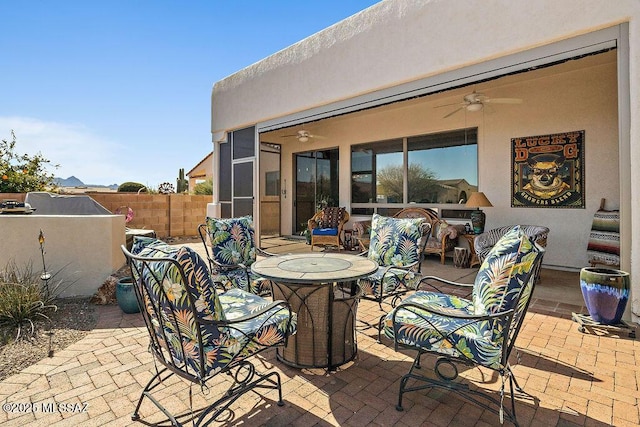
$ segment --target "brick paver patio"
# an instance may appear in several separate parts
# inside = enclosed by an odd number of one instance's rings
[[[523,426],[639,426],[640,344],[626,335],[617,336],[580,333],[569,315],[584,308],[563,301],[537,298],[533,302],[516,343],[521,357],[519,363],[512,353],[513,370],[519,383],[530,395],[517,400],[518,419]],[[406,354],[396,352],[389,341],[376,342],[374,330],[366,329],[358,333],[358,358],[332,374],[322,370],[303,370],[287,367],[276,360],[274,351],[263,353],[254,359],[259,370],[274,366],[282,375],[285,407],[277,407],[275,393],[271,392],[262,398],[250,392],[234,403],[224,417],[210,425],[323,426],[494,426],[499,424],[497,416],[464,401],[449,393],[436,391],[410,393],[405,396],[403,413],[395,410],[400,377],[408,371],[412,359]],[[117,306],[98,306],[98,326],[79,342],[0,382],[0,400],[5,405],[0,413],[0,424],[4,426],[120,426],[137,425],[130,418],[141,391],[154,372],[154,362],[147,350],[148,338],[139,314],[123,314]],[[155,393],[170,410],[189,415],[189,386],[182,380],[172,378],[165,382],[166,388]],[[460,367],[461,376],[483,382],[483,388],[498,390],[498,377],[492,371]],[[207,400],[216,399],[216,384],[229,381],[220,377],[203,395],[199,387],[192,387],[194,409],[202,408]],[[149,423],[159,423],[167,418],[148,401],[144,402],[141,411],[142,420]],[[361,301],[357,317],[370,321],[379,317],[380,311],[375,303]],[[428,356],[424,360],[424,370],[430,369],[434,359]],[[553,280],[553,272],[544,272],[543,284]]]

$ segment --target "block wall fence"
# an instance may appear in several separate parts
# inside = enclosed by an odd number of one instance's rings
[[[164,194],[105,193],[90,192],[85,193],[113,213],[120,207],[130,207],[134,212],[134,219],[126,226],[133,228],[154,230],[159,238],[176,237],[189,237],[198,235],[197,229],[198,225],[204,222],[207,210],[207,204],[212,202],[212,196],[208,195]],[[26,194],[22,193],[0,193],[0,200],[13,199],[24,201]]]

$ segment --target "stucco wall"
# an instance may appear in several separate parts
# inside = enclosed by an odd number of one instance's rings
[[[633,0],[606,1],[602,0],[580,0],[492,1],[476,0],[413,2],[402,0],[385,0],[355,15],[216,83],[212,95],[212,132],[227,131],[291,113],[462,67],[583,34],[628,21],[634,23],[630,27],[632,72],[638,77],[640,30],[635,24],[640,16],[640,2]],[[639,79],[632,76],[631,99],[640,99]]]
[[[576,71],[564,72],[572,63],[523,75],[510,76],[484,83],[482,90],[494,97],[520,98],[524,102],[519,105],[492,105],[477,113],[460,112],[448,118],[442,118],[456,107],[435,108],[439,105],[459,102],[471,88],[464,88],[431,102],[427,97],[312,123],[315,132],[328,138],[304,144],[295,143],[282,145],[282,159],[290,159],[296,151],[340,147],[340,205],[350,207],[350,146],[354,144],[477,126],[479,139],[478,150],[479,189],[485,193],[495,207],[483,209],[487,216],[486,229],[511,224],[528,224],[543,225],[551,228],[544,265],[575,269],[587,266],[586,248],[594,212],[598,209],[601,198],[606,198],[608,210],[620,207],[618,150],[616,72],[615,51],[600,57],[605,59],[586,58],[584,62],[594,60],[594,65]],[[573,131],[585,130],[585,187],[587,203],[585,209],[511,208],[511,138]],[[282,198],[282,232],[289,235],[292,225],[293,197]],[[293,183],[294,172],[290,162],[282,160],[282,177]],[[277,133],[262,135],[266,140],[277,140]],[[288,193],[293,194],[289,183]]]
[[[21,268],[30,263],[34,272],[42,272],[42,258],[38,237],[41,229],[45,236],[45,258],[47,270],[54,275],[50,282],[52,286],[59,283],[60,297],[93,295],[108,276],[124,265],[125,260],[120,247],[125,242],[124,223],[121,217],[109,215],[73,216],[48,216],[32,214],[30,215],[0,215],[0,241],[2,245],[0,252],[0,267],[4,267],[9,261],[13,261]]]

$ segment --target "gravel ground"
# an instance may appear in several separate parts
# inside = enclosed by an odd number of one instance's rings
[[[78,299],[74,298],[60,299],[54,303],[58,306],[58,311],[46,313],[52,321],[43,320],[36,322],[35,332],[31,335],[31,329],[23,330],[24,338],[9,343],[0,347],[0,380],[4,379],[41,360],[48,356],[50,349],[50,340],[52,352],[63,349],[83,338],[91,330],[95,327],[97,319],[94,305],[89,303],[89,298]],[[7,336],[15,336],[15,331],[0,330],[0,336],[3,338]],[[53,334],[49,334],[49,329]]]
[[[24,330],[22,339],[14,341],[15,332],[4,328],[0,328],[0,381],[41,360],[48,356],[50,349],[54,352],[65,348],[81,339],[94,328],[97,322],[96,306],[90,302],[91,298],[66,298],[56,300],[57,311],[47,313],[51,320],[44,320],[36,322],[35,332],[30,335],[30,329]],[[200,238],[196,236],[186,236],[188,237],[168,238],[164,239],[167,243],[178,244],[200,242]],[[102,295],[106,297],[104,303],[115,303],[115,288],[106,290]],[[130,270],[125,266],[112,275],[117,278],[130,275]],[[51,336],[49,330],[54,331]]]

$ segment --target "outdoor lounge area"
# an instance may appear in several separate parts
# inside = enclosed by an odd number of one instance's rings
[[[583,306],[577,273],[543,269],[510,361],[515,376],[527,395],[516,395],[516,407],[520,426],[632,426],[640,423],[638,408],[640,373],[636,364],[640,345],[625,334],[613,335],[602,331],[582,333],[571,319],[571,312],[586,312]],[[289,366],[276,359],[276,351],[266,351],[253,358],[259,372],[272,369],[281,376],[284,407],[277,406],[278,397],[275,389],[265,393],[265,400],[253,392],[244,395],[210,425],[391,426],[498,426],[497,416],[444,391],[414,392],[404,396],[402,412],[396,410],[399,382],[412,363],[412,354],[394,351],[392,342],[384,338],[378,343],[376,328],[359,327],[357,334],[357,357],[330,373],[326,368],[304,369]],[[132,425],[131,417],[142,389],[155,373],[154,362],[148,350],[149,338],[141,314],[123,314],[117,305],[97,306],[98,324],[83,340],[0,382],[1,402],[44,404],[52,402],[78,404],[83,411],[3,411],[0,415],[0,424],[8,426],[43,425]],[[190,426],[189,384],[173,376],[156,395],[162,405],[178,416],[180,422]],[[423,273],[463,282],[472,282],[478,268],[456,268],[449,263],[442,265],[436,257],[427,257],[421,267]],[[205,407],[214,399],[216,389],[230,385],[230,377],[218,376],[203,393],[198,386],[191,387],[194,412]],[[499,390],[499,377],[490,370],[460,367],[460,377],[471,379],[484,389]],[[308,253],[309,247],[301,242],[273,238],[265,247],[272,253]],[[357,314],[358,319],[374,324],[381,315],[378,303],[361,299]],[[165,414],[147,401],[141,406],[139,415],[145,423],[167,425]],[[432,368],[436,358],[426,355],[422,360],[424,372]],[[201,256],[206,254],[201,243],[189,243]]]

